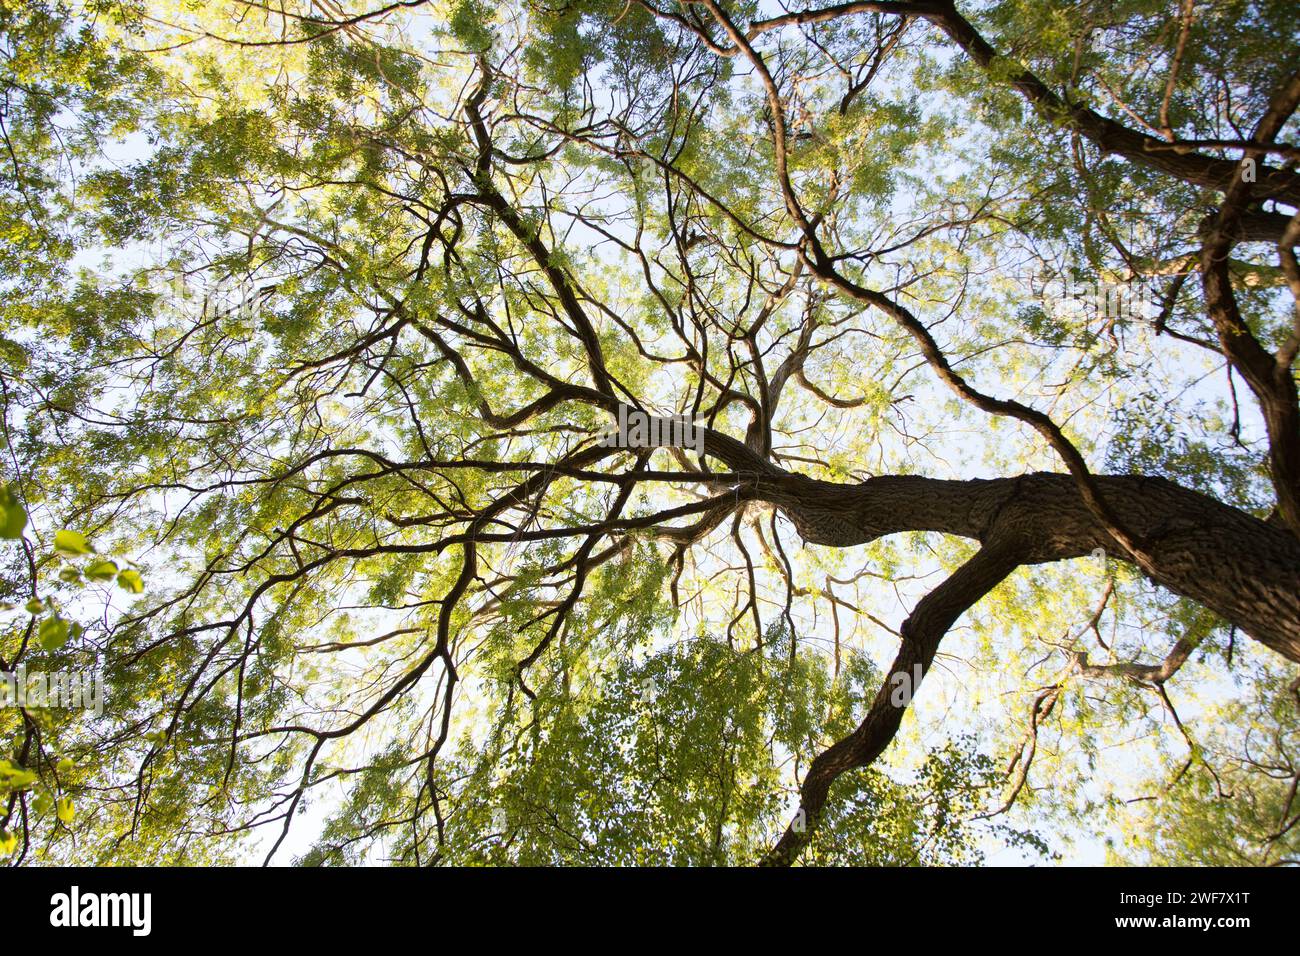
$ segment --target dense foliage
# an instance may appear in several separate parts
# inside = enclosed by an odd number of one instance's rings
[[[1299,44],[1290,0],[884,0],[818,8],[752,2],[379,0],[0,0],[0,399],[3,409],[0,671],[96,673],[104,682],[104,711],[32,706],[0,709],[0,850],[10,862],[168,863],[249,860],[479,864],[966,863],[984,859],[1273,864],[1300,859],[1300,427],[1293,363],[1300,346]],[[699,422],[704,449],[602,445],[622,406]]]

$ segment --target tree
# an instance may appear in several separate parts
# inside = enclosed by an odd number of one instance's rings
[[[1216,767],[1242,756],[1205,750],[1199,739],[1267,713],[1287,733],[1300,650],[1300,307],[1297,47],[1287,2],[871,0],[783,12],[750,3],[578,0],[572,3],[178,4],[0,3],[4,37],[4,414],[11,502],[30,519],[6,587],[82,615],[83,630],[48,659],[31,645],[32,611],[14,607],[0,663],[103,667],[109,705],[103,717],[5,711],[16,759],[3,820],[15,859],[183,860],[278,851],[310,804],[319,827],[304,862],[943,862],[974,858],[994,844],[1055,853],[1078,822],[1121,830],[1142,814],[1192,801],[1212,818]],[[106,583],[49,543],[65,528],[136,574],[106,609],[88,596]],[[76,818],[33,806],[58,757],[72,762]],[[679,431],[633,432],[646,417],[678,418]]]

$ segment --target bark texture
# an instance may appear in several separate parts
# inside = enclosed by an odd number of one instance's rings
[[[844,485],[789,475],[760,481],[756,496],[773,503],[789,516],[808,543],[845,548],[901,531],[935,531],[973,539],[1020,565],[1074,558],[1114,545],[1082,501],[1073,478],[1065,474],[1034,473],[1014,478],[955,481],[912,476],[878,476],[858,485]],[[1163,478],[1140,476],[1096,476],[1099,490],[1114,513],[1142,539],[1154,563],[1153,581],[1203,605],[1286,658],[1300,662],[1300,541],[1288,531]]]

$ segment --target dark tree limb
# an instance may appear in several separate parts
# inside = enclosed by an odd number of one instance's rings
[[[863,722],[853,733],[837,742],[815,758],[800,788],[800,814],[762,861],[763,866],[790,865],[811,838],[835,780],[849,770],[869,766],[895,737],[908,705],[918,688],[913,682],[928,671],[942,639],[957,618],[1001,582],[1020,562],[1017,546],[1012,542],[995,542],[981,549],[949,578],[923,598],[903,624],[901,647]],[[901,686],[908,692],[896,693]]]

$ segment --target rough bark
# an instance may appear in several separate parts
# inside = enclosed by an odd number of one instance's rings
[[[787,475],[759,479],[754,496],[781,507],[808,543],[837,547],[849,547],[902,531],[935,531],[973,539],[1014,559],[1018,566],[1074,558],[1108,546],[1109,537],[1082,501],[1072,477],[1063,474],[1035,473],[1015,478],[958,481],[909,476],[876,477],[858,485],[844,485]],[[1289,660],[1300,661],[1300,541],[1284,529],[1162,478],[1140,476],[1097,476],[1099,489],[1117,516],[1146,542],[1155,567],[1154,582],[1205,606]]]

